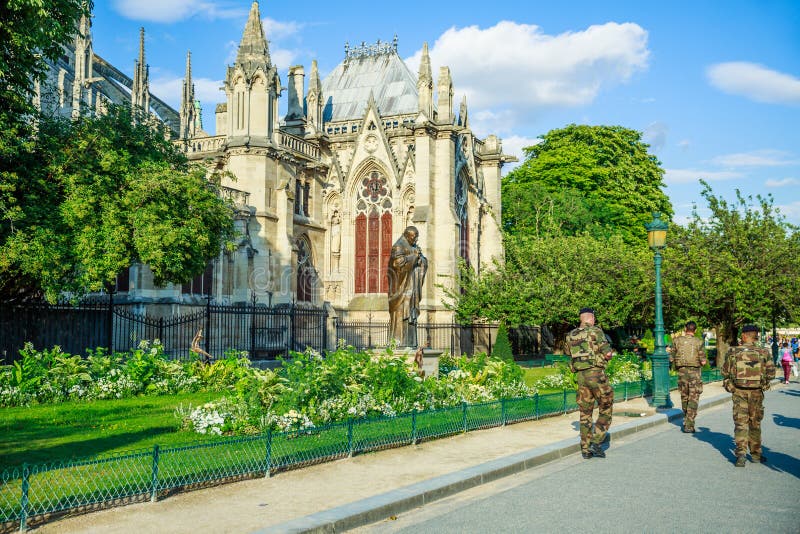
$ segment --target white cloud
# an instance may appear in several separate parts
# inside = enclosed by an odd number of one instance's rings
[[[659,120],[648,125],[643,132],[643,140],[648,144],[649,144],[654,151],[660,151],[666,144],[669,128],[667,124]]]
[[[523,148],[529,147],[541,143],[543,139],[526,137],[517,135],[512,135],[507,137],[502,137],[502,145],[503,153],[517,157],[519,161],[515,163],[509,163],[503,166],[503,170],[504,174],[519,166],[525,159]]]
[[[781,187],[796,185],[800,185],[800,180],[793,178],[786,178],[780,180],[772,179],[767,179],[764,186],[772,188]]]
[[[711,85],[724,92],[745,97],[759,102],[800,105],[800,79],[788,74],[779,72],[758,64],[746,62],[728,62],[711,65],[707,70],[707,76]]]
[[[739,178],[743,176],[741,173],[732,171],[713,171],[693,169],[665,169],[665,175],[664,179],[666,184],[680,184],[697,182],[701,179],[708,181],[721,181]]]
[[[124,17],[134,20],[140,20],[161,23],[170,23],[182,20],[198,15],[209,19],[230,18],[239,18],[247,16],[248,10],[241,7],[235,7],[234,2],[217,0],[212,1],[192,0],[114,0],[113,5],[116,11]]]
[[[465,93],[472,109],[489,110],[496,115],[506,113],[512,124],[525,122],[539,109],[554,107],[574,107],[591,103],[604,88],[628,81],[637,72],[646,69],[649,55],[646,31],[635,23],[609,23],[591,26],[581,31],[550,35],[544,33],[538,26],[502,21],[486,29],[475,26],[447,29],[429,49],[435,76],[440,65],[450,66],[457,96]],[[418,71],[421,54],[420,49],[406,61],[413,72]],[[473,112],[472,118],[482,121]]]
[[[686,150],[691,146],[691,141],[687,139],[683,139],[677,143],[677,146],[681,149],[685,151]]]
[[[796,201],[788,204],[775,205],[780,211],[786,217],[788,221],[794,224],[800,223],[800,201]]]
[[[296,60],[300,54],[299,50],[276,48],[270,51],[270,54],[272,61],[281,72],[286,70],[295,64]]]
[[[768,167],[798,164],[798,161],[789,159],[789,154],[783,151],[766,149],[741,153],[737,153],[724,155],[713,158],[712,162],[722,166],[737,168],[738,167]]]
[[[195,98],[200,100],[203,108],[204,122],[210,124],[208,121],[212,120],[216,103],[225,102],[225,93],[219,89],[224,83],[220,80],[214,80],[207,78],[193,78],[193,82],[195,86]],[[183,85],[183,78],[175,76],[163,76],[150,81],[150,91],[172,107],[176,109],[180,108]]]
[[[262,22],[266,38],[270,41],[274,39],[277,40],[298,34],[305,25],[294,21],[282,22],[268,17],[264,17]]]

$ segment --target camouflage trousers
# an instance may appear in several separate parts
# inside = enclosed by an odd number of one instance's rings
[[[578,371],[576,375],[578,385],[577,396],[577,402],[580,412],[580,426],[581,448],[584,452],[588,451],[589,445],[602,443],[605,439],[607,431],[611,424],[613,405],[613,390],[603,369],[597,368],[593,368],[583,371]],[[594,426],[592,421],[595,402],[600,410]]]
[[[733,409],[735,452],[737,457],[746,455],[749,446],[751,456],[761,456],[761,424],[764,414],[763,400],[765,395],[761,389],[747,389],[735,388],[732,393]]]
[[[684,428],[688,430],[694,429],[694,424],[698,408],[698,404],[699,398],[703,390],[703,386],[700,367],[693,367],[683,366],[678,369],[678,388],[680,392],[682,409],[684,414]]]

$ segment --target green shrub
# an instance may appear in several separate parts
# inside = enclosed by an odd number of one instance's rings
[[[504,324],[500,324],[494,346],[492,348],[492,357],[502,359],[502,360],[513,361],[513,354],[511,345],[508,336],[507,330]]]

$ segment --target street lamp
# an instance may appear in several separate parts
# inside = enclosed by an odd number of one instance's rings
[[[661,275],[661,267],[662,259],[661,250],[665,248],[668,223],[660,218],[661,214],[653,211],[653,221],[644,225],[648,233],[648,244],[654,252],[655,278],[655,324],[653,332],[655,340],[652,358],[653,390],[653,405],[658,408],[669,408],[673,406],[670,396],[669,379],[669,356],[666,350],[664,339],[665,332],[664,327],[662,304]]]

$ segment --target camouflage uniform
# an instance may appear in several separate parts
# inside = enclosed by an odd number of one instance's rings
[[[762,458],[761,435],[761,421],[764,415],[763,400],[765,390],[769,389],[771,380],[775,377],[776,370],[769,350],[754,343],[746,343],[729,349],[722,367],[725,389],[732,393],[734,428],[735,453],[737,457],[737,465],[744,465],[740,459],[746,456],[748,445],[753,462],[759,462]]]
[[[599,446],[604,440],[612,419],[613,401],[614,394],[605,371],[607,361],[604,356],[612,350],[601,328],[591,325],[583,324],[566,335],[566,343],[571,355],[570,368],[575,372],[578,386],[577,401],[580,411],[580,425],[581,449],[585,457],[592,445]],[[599,413],[593,429],[592,419],[595,402],[597,402]]]
[[[698,407],[699,397],[703,390],[703,386],[701,374],[701,368],[705,361],[705,354],[703,341],[688,333],[673,340],[673,358],[678,374],[678,387],[681,397],[681,403],[684,415],[684,432],[694,432],[694,423]]]

